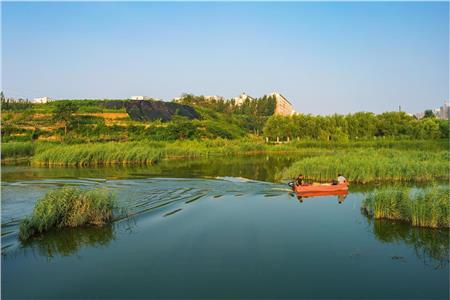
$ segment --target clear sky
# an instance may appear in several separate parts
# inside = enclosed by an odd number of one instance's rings
[[[440,106],[449,96],[449,2],[431,3],[310,3],[306,2],[266,3],[160,3],[156,2],[60,3],[2,2],[2,88],[7,96],[32,98],[43,96],[54,98],[126,98],[132,95],[145,95],[169,100],[186,92],[197,94],[233,97],[244,91],[255,97],[274,91],[280,92],[292,102],[297,111],[316,114],[346,113],[360,111],[378,112],[397,110],[400,104],[405,111],[416,112]]]

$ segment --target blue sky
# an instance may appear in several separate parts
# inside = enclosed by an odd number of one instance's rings
[[[2,88],[7,96],[31,98],[45,96],[56,98],[124,98],[134,95],[145,95],[169,100],[185,92],[232,97],[244,91],[254,97],[278,90],[293,103],[296,110],[304,113],[323,114],[371,111],[378,113],[398,109],[399,104],[409,113],[440,106],[449,96],[449,3],[386,3],[323,3],[294,2],[278,3],[168,3],[154,2],[58,3],[2,2]]]

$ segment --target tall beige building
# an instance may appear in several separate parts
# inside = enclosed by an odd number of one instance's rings
[[[289,116],[295,113],[294,112],[292,105],[284,96],[279,93],[274,92],[270,94],[267,96],[271,96],[275,97],[276,102],[275,113],[276,115]]]

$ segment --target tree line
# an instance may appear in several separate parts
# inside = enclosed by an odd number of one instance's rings
[[[223,113],[227,115],[235,115],[242,119],[244,128],[256,134],[260,134],[268,118],[273,115],[275,111],[276,101],[275,97],[266,95],[260,98],[247,98],[241,104],[236,104],[234,99],[227,100],[222,98],[220,99],[208,98],[204,96],[197,96],[190,94],[183,94],[181,98],[176,102],[183,104],[205,108],[215,112]]]
[[[386,112],[378,115],[368,112],[359,112],[354,114],[342,115],[336,114],[329,116],[295,115],[287,117],[275,115],[270,117],[265,124],[263,132],[265,136],[273,140],[278,138],[282,140],[295,139],[329,140],[342,141],[360,139],[371,139],[380,137],[401,138],[430,139],[449,138],[449,124],[448,120],[440,120],[430,116],[419,120],[403,112]]]
[[[260,98],[256,98],[254,99],[248,98],[241,104],[237,105],[234,99],[228,100],[222,98],[220,99],[208,98],[204,96],[196,96],[192,94],[183,94],[181,98],[177,102],[182,104],[191,105],[195,105],[210,109],[217,112],[225,113],[232,114],[230,113],[239,114],[251,115],[260,116],[269,116],[273,115],[275,110],[276,100],[274,96],[268,96],[266,95]]]

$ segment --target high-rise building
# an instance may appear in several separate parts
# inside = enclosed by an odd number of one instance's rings
[[[275,98],[276,102],[275,113],[276,115],[289,116],[295,113],[294,112],[292,105],[284,96],[279,93],[275,92],[272,93],[267,96],[271,96]]]

